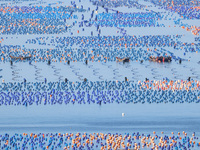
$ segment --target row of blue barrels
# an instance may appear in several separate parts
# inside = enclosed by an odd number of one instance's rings
[[[51,12],[65,12],[63,13],[72,12],[84,12],[87,10],[83,9],[83,8],[82,4],[80,8],[76,7],[76,4],[71,5],[67,6],[40,6],[34,5],[36,6],[0,6],[0,10],[5,10],[5,13],[9,12],[24,13],[38,13],[42,12],[40,13]]]
[[[166,10],[170,10],[174,12],[176,12],[185,19],[199,19],[199,9],[195,7],[198,6],[198,1],[186,0],[188,1],[172,0],[165,1],[151,0],[146,0],[144,1],[148,1],[154,4],[159,6],[161,8],[165,8]],[[146,5],[139,4],[137,1],[132,1],[128,0],[122,1],[115,1],[103,0],[99,1],[95,0],[92,0],[93,4],[99,6],[100,6],[108,8],[114,8],[121,7],[126,6],[124,7],[130,8],[134,7],[139,9],[143,9],[146,8]]]
[[[166,47],[174,47],[175,50],[181,50],[186,52],[193,52],[200,51],[200,44],[195,42],[193,43],[183,42],[181,41],[182,35],[152,35],[140,36],[136,36],[132,35],[134,36],[83,36],[63,37],[52,37],[50,38],[40,37],[33,39],[27,39],[26,44],[36,44],[41,45],[54,46],[58,48],[62,48],[70,46],[76,46],[74,45],[84,48],[95,48],[102,47],[106,48],[119,47],[125,48],[123,47],[145,47],[149,48]]]
[[[140,19],[127,20],[123,19],[125,20],[110,20],[106,19],[104,20],[92,21],[88,21],[87,24],[91,25],[103,27],[158,27],[155,25],[157,25],[155,20],[151,19],[147,20],[148,19],[142,19],[138,20]],[[89,25],[85,25],[87,26]]]
[[[194,19],[192,20],[196,19],[200,19],[200,11],[197,5],[193,5],[195,6],[175,6],[171,8],[168,7],[167,9],[172,10],[170,11],[178,13],[183,19],[189,19],[187,20]]]
[[[181,0],[169,0],[165,1],[153,0],[146,0],[144,1],[148,1],[156,5],[164,7],[181,7],[194,6],[195,3],[191,0],[185,0],[187,1],[183,0],[179,1]]]
[[[30,20],[25,22],[25,19],[17,20],[19,19],[9,19],[8,17],[4,16],[0,17],[2,18],[0,22],[3,26],[0,27],[0,28],[2,35],[15,34],[49,34],[64,33],[68,32],[68,29],[71,28],[72,25],[65,22],[63,21],[67,19],[52,19],[50,15],[49,18],[46,14],[46,19],[44,19]],[[78,17],[75,15],[71,16],[71,14],[69,20],[71,17],[76,18]],[[70,16],[65,16],[68,17]]]
[[[26,44],[33,44],[46,45],[50,44],[51,45],[55,44],[55,46],[61,47],[72,46],[76,46],[74,45],[80,46],[85,48],[94,47],[114,47],[112,46],[119,47],[125,47],[126,44],[128,48],[129,47],[136,47],[140,46],[145,47],[143,46],[152,47],[172,47],[175,45],[180,48],[181,47],[188,46],[188,47],[192,44],[190,43],[185,43],[181,42],[181,39],[182,35],[148,35],[138,36],[134,35],[132,36],[128,35],[130,36],[82,36],[62,37],[52,37],[50,38],[40,37],[29,39],[26,40]],[[195,42],[193,46],[198,45]],[[96,44],[95,45],[95,46],[92,45]]]
[[[127,0],[119,1],[104,0],[98,1],[100,0],[89,0],[91,1],[93,5],[99,6],[105,8],[112,8],[125,7],[130,8],[134,7],[138,9],[140,9],[145,7],[147,6],[140,3],[138,3],[138,1]]]
[[[131,19],[129,20],[140,19],[155,19],[157,18],[162,19],[163,17],[160,12],[156,13],[157,12],[134,12],[130,13],[100,13],[97,15],[97,19],[100,20],[107,20],[120,19],[127,20]]]
[[[160,91],[152,90],[138,90],[134,91],[133,89],[125,90],[119,89],[121,90],[103,90],[99,91],[97,90],[93,90],[87,91],[87,89],[84,91],[62,91],[56,90],[41,92],[33,90],[34,91],[15,91],[3,92],[5,91],[0,92],[0,106],[7,106],[12,105],[16,106],[21,105],[25,106],[38,105],[62,105],[67,104],[65,105],[72,104],[96,104],[100,105],[114,103],[138,104],[142,104],[149,103],[147,104],[174,103],[200,103],[200,90],[194,90],[196,91],[188,90],[181,90],[177,91],[169,90],[165,91],[159,90]]]
[[[85,91],[97,90],[101,91],[102,90],[126,90],[131,89],[131,91],[139,90],[141,89],[152,90],[155,92],[158,90],[179,90],[177,91],[186,90],[199,90],[200,86],[200,81],[194,80],[189,77],[188,80],[182,81],[184,80],[175,80],[173,81],[168,79],[168,81],[166,80],[159,81],[155,80],[153,81],[149,81],[146,79],[147,81],[129,81],[127,77],[125,77],[125,81],[117,81],[119,80],[113,81],[89,81],[85,77],[84,81],[76,81],[74,82],[70,81],[66,78],[65,77],[65,82],[47,82],[47,81],[46,77],[42,82],[29,82],[25,79],[24,78],[24,82],[4,82],[0,84],[0,91],[34,91],[32,90],[39,91],[50,91],[54,90],[61,91],[69,91],[67,90],[73,91],[77,90],[81,91]]]

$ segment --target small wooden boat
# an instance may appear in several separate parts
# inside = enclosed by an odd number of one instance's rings
[[[129,62],[131,60],[127,57],[128,58],[122,58],[116,57],[117,62],[121,62],[126,63],[124,62]]]
[[[158,62],[170,62],[173,60],[171,58],[173,57],[169,56],[165,57],[161,56],[157,57],[151,56],[149,57],[149,61]]]
[[[24,60],[30,60],[31,56],[32,55],[26,56],[17,56],[19,57],[15,56],[11,56],[10,54],[11,59],[19,60],[17,59]]]

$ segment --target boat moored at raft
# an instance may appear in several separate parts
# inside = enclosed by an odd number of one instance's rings
[[[172,61],[172,57],[170,56],[165,57],[161,56],[156,57],[152,56],[150,56],[149,59],[149,61],[158,62],[171,62]]]
[[[117,62],[121,62],[125,63],[126,62],[130,62],[130,58],[129,57],[123,58],[116,57]]]
[[[27,56],[14,56],[10,55],[11,59],[18,60],[30,60],[32,56],[31,55]]]

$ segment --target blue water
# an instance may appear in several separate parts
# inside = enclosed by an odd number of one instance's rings
[[[195,104],[136,104],[138,105],[130,104],[109,104],[98,106],[100,105],[93,104],[89,105],[87,104],[85,105],[63,105],[45,106],[15,107],[11,106],[7,107],[1,107],[0,112],[1,116],[0,117],[0,133],[33,133],[44,133],[59,132],[63,133],[70,132],[86,132],[91,133],[95,132],[110,133],[130,133],[137,132],[149,134],[154,132],[155,130],[159,135],[162,131],[166,134],[170,134],[172,131],[176,133],[184,131],[191,135],[194,131],[198,135],[200,135],[200,125],[199,127],[200,119],[200,113],[199,106]],[[124,117],[122,117],[122,113],[126,113]]]

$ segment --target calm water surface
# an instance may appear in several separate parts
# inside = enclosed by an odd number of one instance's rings
[[[199,136],[200,126],[200,110],[198,105],[194,104],[135,104],[108,104],[100,106],[96,104],[75,105],[69,104],[70,105],[36,106],[24,107],[20,106],[14,107],[15,106],[3,107],[0,108],[0,133],[21,133],[25,132],[28,133],[35,132],[33,133],[46,132],[59,132],[63,133],[70,132],[86,132],[91,133],[95,132],[110,133],[130,133],[137,132],[149,134],[155,131],[159,134],[163,130],[165,134],[169,134],[172,132],[179,132],[186,131],[190,135],[195,131]],[[122,117],[122,113],[126,113],[124,117]]]

